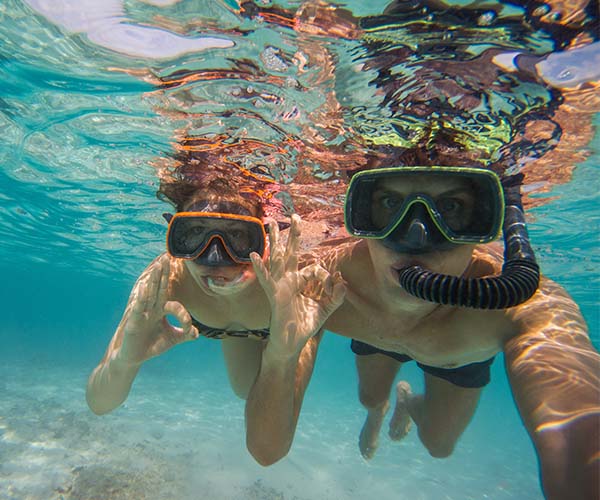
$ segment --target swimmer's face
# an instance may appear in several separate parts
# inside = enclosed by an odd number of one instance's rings
[[[376,226],[385,227],[398,211],[408,197],[414,194],[426,195],[433,200],[435,207],[448,227],[459,234],[471,226],[476,213],[476,195],[472,185],[467,178],[445,176],[441,174],[424,174],[401,177],[392,177],[379,180],[372,195],[371,212],[371,217]],[[422,203],[416,206],[421,207]]]
[[[251,263],[239,263],[230,261],[222,265],[203,265],[200,260],[185,260],[184,264],[190,274],[198,285],[206,294],[214,296],[234,295],[244,290],[257,280]],[[215,202],[196,199],[188,203],[183,207],[183,211],[200,211],[222,213],[231,213],[237,215],[255,215],[251,211],[241,207],[233,202],[222,200]],[[263,257],[267,258],[268,248]]]
[[[405,198],[415,193],[425,194],[433,199],[448,225],[458,228],[464,223],[468,223],[475,214],[476,207],[472,189],[466,180],[458,178],[445,178],[441,175],[426,174],[400,178],[394,177],[379,181],[373,196],[372,217],[376,223],[378,217],[386,218],[386,212],[398,207]],[[456,244],[445,242],[438,247],[434,246],[425,248],[421,253],[408,245],[388,246],[383,240],[369,239],[367,242],[373,263],[376,279],[379,285],[392,290],[396,293],[399,287],[398,270],[413,265],[419,265],[433,272],[459,276],[464,272],[471,260],[474,244]],[[409,210],[408,217],[412,216]]]

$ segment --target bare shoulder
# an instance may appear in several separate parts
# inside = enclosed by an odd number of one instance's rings
[[[506,330],[507,334],[504,340],[506,344],[525,346],[540,342],[553,342],[563,345],[589,345],[588,327],[577,304],[562,286],[542,275],[539,288],[529,300],[518,306],[508,309],[504,313],[505,317],[512,326]],[[473,277],[500,274],[504,260],[502,243],[478,246],[474,252],[470,272]]]
[[[327,269],[331,272],[340,271],[344,274],[344,269],[351,265],[359,265],[363,259],[363,246],[366,251],[366,247],[364,241],[353,238],[338,238],[324,243],[314,248],[311,254],[313,258],[317,260]]]
[[[542,343],[561,348],[568,346],[583,348],[591,348],[591,343],[589,339],[588,326],[582,314],[578,305],[563,287],[548,278],[542,276],[539,288],[531,299],[524,303],[508,310],[507,314],[515,326],[517,334],[512,338],[507,340],[507,347],[517,348],[521,350],[536,344]]]
[[[579,417],[598,416],[600,355],[589,338],[587,325],[576,303],[562,287],[547,278],[543,278],[539,289],[530,300],[508,311],[518,328],[518,333],[504,342],[503,350],[506,368],[512,389],[520,408],[523,419],[530,432],[546,428],[556,429],[558,423],[578,426]],[[589,425],[597,429],[597,421],[586,418],[580,421],[584,426]],[[583,435],[590,436],[590,429],[586,429]],[[542,438],[543,434],[537,434],[537,438]]]
[[[501,271],[504,259],[503,250],[503,245],[498,242],[494,242],[494,243],[477,246],[474,250],[470,267],[469,274],[473,277],[480,277],[494,275],[500,273]]]

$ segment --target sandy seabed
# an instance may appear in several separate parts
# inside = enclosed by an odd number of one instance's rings
[[[512,442],[510,429],[494,419],[494,407],[482,401],[481,413],[464,436],[452,457],[442,460],[432,459],[423,449],[413,429],[404,441],[394,444],[383,431],[377,456],[367,464],[359,454],[357,441],[364,414],[357,401],[346,394],[325,395],[313,378],[290,455],[267,469],[255,463],[244,446],[243,402],[237,399],[225,385],[207,388],[200,378],[167,379],[151,370],[142,370],[125,405],[106,416],[93,415],[85,403],[85,385],[89,370],[63,366],[53,368],[43,363],[3,362],[0,369],[0,500],[256,500],[453,499],[542,499],[535,463],[527,441]]]

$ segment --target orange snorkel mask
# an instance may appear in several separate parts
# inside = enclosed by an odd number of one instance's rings
[[[251,262],[250,253],[255,252],[263,257],[266,246],[266,231],[265,226],[261,220],[251,216],[225,213],[189,211],[191,212],[180,212],[170,217],[167,235],[167,250],[172,257],[198,261],[201,265],[224,265],[247,264]]]

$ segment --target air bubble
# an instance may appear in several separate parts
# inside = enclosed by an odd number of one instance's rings
[[[478,17],[477,24],[480,26],[489,26],[495,21],[497,16],[495,12],[493,11],[489,11]]]
[[[563,81],[572,79],[573,78],[573,74],[571,70],[569,69],[565,69],[561,71],[558,76],[558,79]]]
[[[548,5],[544,4],[544,5],[537,7],[532,13],[533,16],[537,17],[541,17],[549,13],[550,12],[550,8]]]
[[[556,22],[560,21],[562,18],[563,17],[561,12],[553,12],[550,16],[551,21]]]

